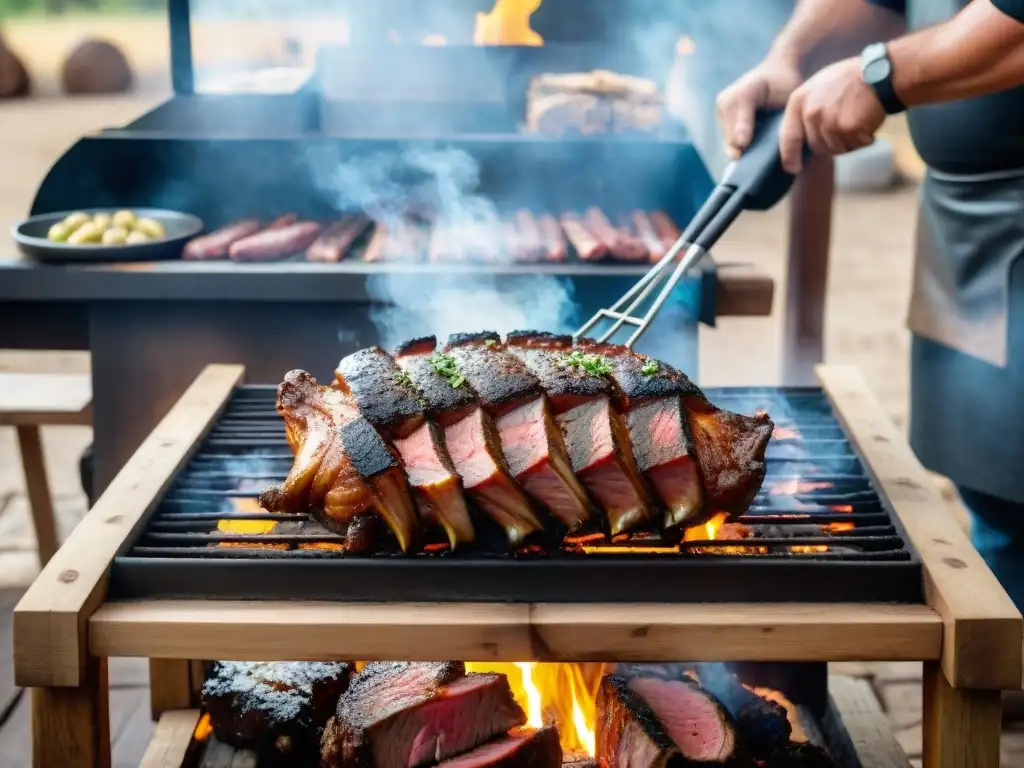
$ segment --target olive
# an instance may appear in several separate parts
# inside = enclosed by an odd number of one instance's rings
[[[144,217],[138,219],[135,223],[134,230],[148,235],[151,239],[158,240],[166,237],[166,231],[163,225],[159,222],[153,219]]]
[[[126,244],[131,245],[147,243],[152,242],[152,238],[150,236],[143,232],[137,230],[128,233],[126,240]]]
[[[100,242],[103,233],[101,229],[92,222],[88,222],[77,229],[69,236],[67,242],[74,245],[93,244]]]
[[[101,213],[93,215],[92,223],[100,228],[101,232],[104,231],[110,227],[112,223],[112,216],[107,213]]]
[[[47,236],[50,241],[57,242],[63,242],[67,241],[69,236],[72,232],[72,230],[66,223],[62,221],[51,226]]]
[[[78,228],[91,221],[91,218],[89,214],[82,212],[75,212],[70,214],[64,219],[64,223],[68,226],[71,231],[77,230]]]
[[[113,222],[114,226],[128,229],[132,229],[137,219],[136,215],[131,210],[119,210],[113,214]]]
[[[115,226],[106,230],[102,236],[102,243],[105,245],[122,245],[126,244],[130,232],[124,227]]]

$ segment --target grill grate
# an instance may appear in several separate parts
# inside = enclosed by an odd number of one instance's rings
[[[340,551],[342,538],[325,530],[308,515],[271,515],[258,509],[259,490],[285,477],[293,461],[274,407],[275,387],[240,387],[209,434],[113,566],[112,589],[121,596],[372,600],[643,601],[831,601],[921,602],[921,566],[819,388],[732,388],[707,391],[709,398],[722,407],[741,412],[768,411],[777,427],[768,449],[768,475],[760,494],[744,516],[723,525],[710,524],[690,529],[682,543],[663,541],[651,535],[606,542],[601,536],[544,550],[537,546],[511,557],[502,550],[500,531],[480,531],[480,547],[453,554],[437,541],[410,558],[389,551],[355,557]],[[272,531],[240,533],[233,526],[275,522]],[[218,528],[220,521],[230,521],[228,532]]]

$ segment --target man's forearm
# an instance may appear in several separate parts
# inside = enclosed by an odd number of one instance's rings
[[[950,21],[894,41],[889,44],[889,54],[893,64],[893,87],[908,107],[972,97],[1004,90],[1024,83],[1024,24],[1003,13],[988,0],[979,0],[971,3]]]
[[[777,37],[772,47],[772,54],[793,62],[808,73],[825,65],[854,54],[870,42],[889,39],[902,31],[902,23],[897,15],[861,0],[799,0],[793,16]]]

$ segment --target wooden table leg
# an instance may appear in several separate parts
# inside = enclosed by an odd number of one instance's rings
[[[149,659],[151,715],[154,721],[158,720],[163,713],[170,710],[189,709],[198,705],[199,695],[203,680],[202,669],[202,662],[176,659]]]
[[[1001,692],[988,690],[954,689],[946,680],[939,662],[931,661],[924,664],[923,717],[923,763],[926,768],[1000,768],[1001,707]]]
[[[111,768],[111,751],[109,727],[109,696],[106,658],[89,657],[81,685],[77,687],[32,688],[32,751],[34,768],[55,768],[59,766],[74,766],[78,768]]]
[[[28,501],[38,542],[41,565],[45,566],[59,547],[53,505],[45,468],[40,431],[38,425],[17,425],[17,432],[21,457],[24,469]]]

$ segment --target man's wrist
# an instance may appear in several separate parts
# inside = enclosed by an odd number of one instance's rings
[[[811,53],[796,40],[790,36],[782,35],[772,45],[766,58],[803,71],[805,61]]]
[[[926,80],[923,69],[927,59],[927,53],[909,37],[903,37],[888,44],[887,48],[892,67],[891,83],[894,91],[903,104],[909,107],[920,103],[918,96],[918,89]]]

